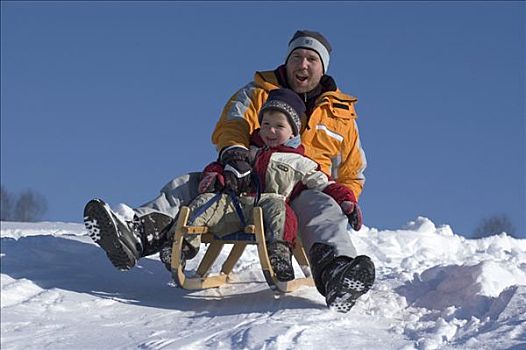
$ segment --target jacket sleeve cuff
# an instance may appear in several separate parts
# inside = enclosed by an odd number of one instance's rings
[[[223,156],[225,152],[233,149],[240,148],[246,150],[248,150],[248,148],[241,144],[237,144],[233,145],[227,146],[221,149],[218,156],[218,161],[221,161]]]
[[[223,166],[218,162],[214,162],[209,164],[204,168],[203,173],[208,172],[215,172],[221,174],[223,174]]]
[[[358,203],[354,194],[350,189],[343,185],[338,183],[331,183],[322,191],[329,195],[339,204],[345,201],[350,201],[354,203]]]

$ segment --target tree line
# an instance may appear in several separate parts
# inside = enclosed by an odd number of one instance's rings
[[[500,234],[504,232],[512,237],[519,238],[516,234],[515,228],[510,218],[505,214],[496,214],[482,219],[477,227],[473,233],[472,238],[481,238]]]
[[[3,185],[1,185],[0,202],[0,221],[34,222],[40,220],[47,211],[47,201],[45,197],[39,193],[31,189],[27,189],[18,194],[9,192]]]

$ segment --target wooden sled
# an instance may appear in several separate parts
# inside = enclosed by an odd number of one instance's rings
[[[310,273],[309,264],[303,247],[298,240],[293,251],[293,255],[303,271],[304,277],[285,282],[278,281],[272,269],[267,252],[264,232],[262,208],[256,206],[253,210],[253,219],[254,225],[249,225],[242,231],[219,238],[208,232],[208,226],[187,226],[191,208],[182,207],[175,227],[174,242],[172,247],[171,266],[174,281],[181,287],[188,290],[214,288],[230,282],[232,270],[248,244],[256,244],[264,276],[271,289],[283,293],[291,292],[302,286],[315,286]],[[209,244],[204,256],[197,269],[195,277],[188,277],[181,266],[180,259],[183,246],[183,238],[185,234],[194,234],[201,235],[201,242]],[[234,244],[219,273],[213,276],[209,275],[209,271],[225,244]]]

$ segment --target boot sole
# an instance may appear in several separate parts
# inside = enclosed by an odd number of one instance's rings
[[[357,299],[368,291],[374,282],[374,268],[372,275],[369,268],[360,268],[360,264],[373,264],[369,261],[363,261],[370,258],[364,258],[356,257],[356,262],[347,267],[347,271],[343,272],[341,280],[337,283],[339,287],[334,289],[331,295],[327,295],[326,300],[328,307],[332,310],[344,313],[348,312],[355,304]]]
[[[86,206],[84,212],[84,223],[90,237],[98,245],[106,252],[108,258],[115,267],[120,270],[129,270],[136,264],[137,260],[131,250],[123,244],[119,237],[120,235],[116,224],[106,208],[106,204],[99,200],[91,200]]]

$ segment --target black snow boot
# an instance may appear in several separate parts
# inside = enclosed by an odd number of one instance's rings
[[[104,249],[109,259],[115,267],[121,270],[129,270],[135,265],[140,257],[152,254],[158,251],[162,245],[161,240],[166,240],[166,234],[172,220],[169,216],[159,213],[152,213],[139,218],[135,215],[133,221],[125,221],[115,214],[108,205],[99,199],[94,199],[87,203],[84,210],[84,224],[91,238]]]
[[[275,274],[277,279],[282,282],[292,281],[295,277],[292,261],[292,254],[291,249],[288,244],[280,242],[275,242],[267,245],[267,249],[270,262],[272,268]]]
[[[326,303],[332,309],[342,312],[348,312],[354,305],[358,297],[367,292],[373,284],[375,277],[375,270],[373,262],[366,256],[359,256],[354,259],[344,256],[336,257],[335,250],[332,246],[321,243],[315,243],[311,248],[309,252],[309,260],[314,281],[319,292],[326,297]]]
[[[348,312],[354,305],[357,299],[368,291],[374,283],[375,277],[375,267],[370,258],[364,255],[360,255],[353,259],[345,256],[338,257],[330,264],[324,270],[321,277],[325,287],[325,296],[327,306],[331,309],[340,312]]]
[[[139,222],[138,229],[141,234],[141,237],[144,248],[143,252],[141,256],[148,256],[160,252],[167,243],[171,244],[173,238],[168,236],[174,220],[170,216],[157,212],[153,212],[139,217],[138,220]],[[135,221],[137,221],[136,217]]]
[[[324,270],[335,258],[335,251],[334,247],[326,244],[320,243],[315,243],[311,248],[309,252],[309,261],[313,279],[314,279],[315,285],[319,292],[324,296],[326,295],[325,290],[325,285],[323,282],[321,277]]]

